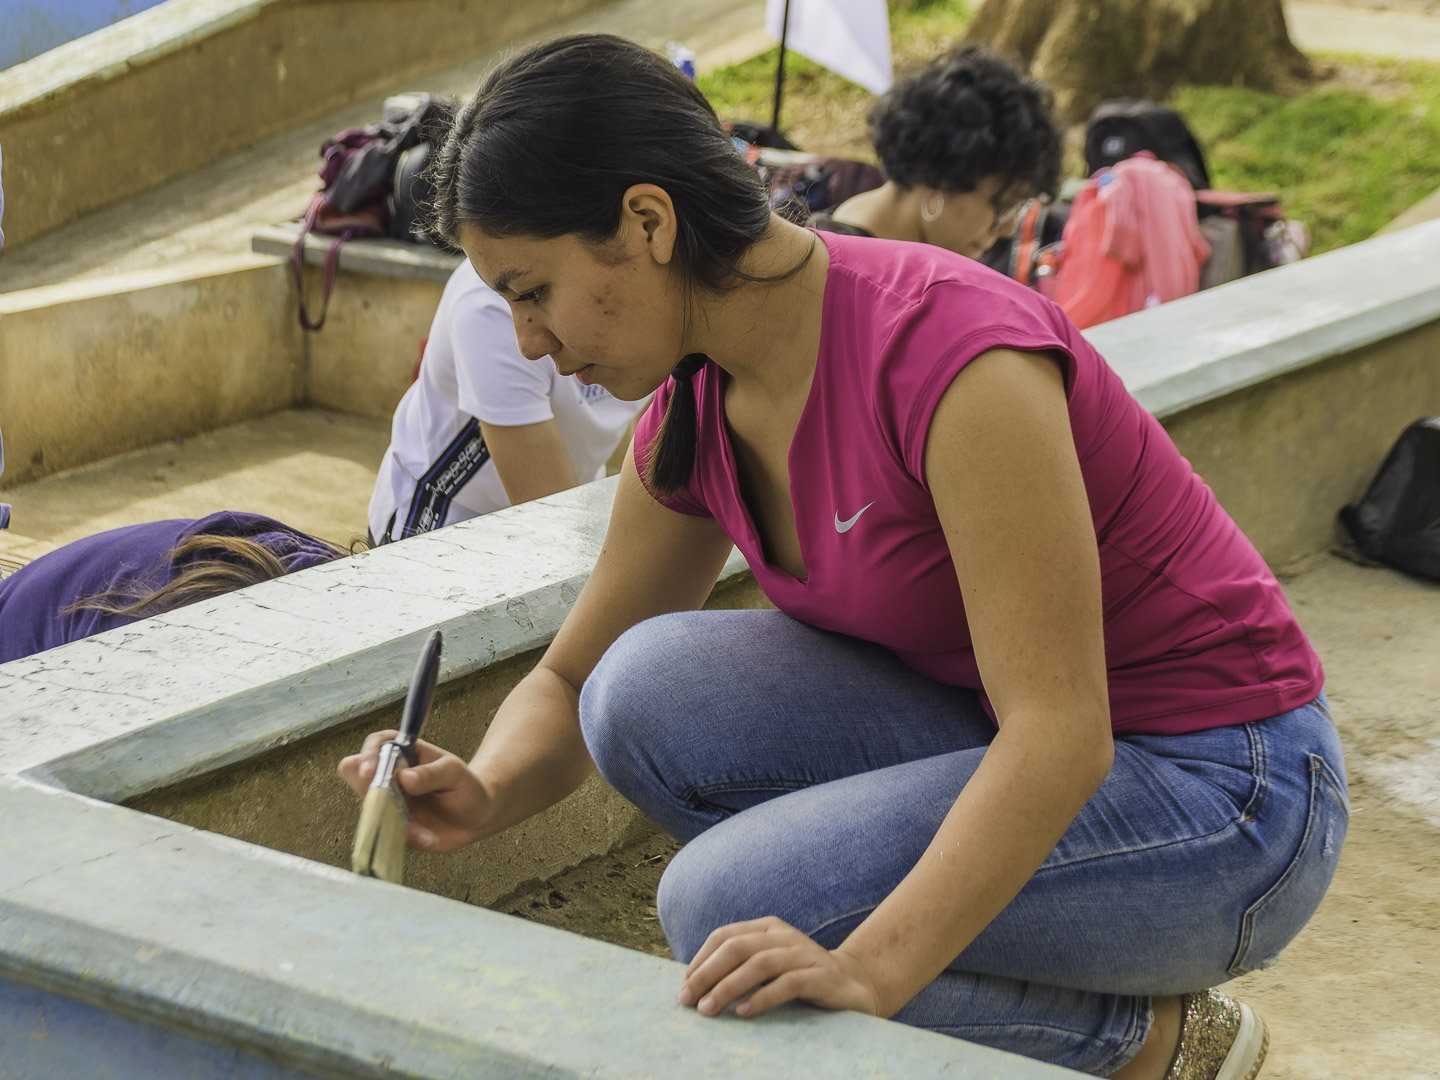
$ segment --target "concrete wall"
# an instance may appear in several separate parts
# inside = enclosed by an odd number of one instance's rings
[[[290,267],[271,256],[218,256],[179,272],[145,271],[0,294],[0,431],[4,432],[6,455],[0,490],[123,452],[300,404],[311,404],[387,421],[409,385],[443,289],[443,282],[346,271],[339,273],[323,330],[309,333],[300,330]],[[312,315],[317,313],[324,270],[306,267],[306,287]]]
[[[1223,286],[1085,331],[1141,403],[1161,419],[1181,450],[1272,566],[1281,567],[1331,546],[1336,536],[1335,516],[1341,506],[1362,494],[1387,450],[1406,425],[1421,415],[1440,412],[1440,261],[1440,221],[1434,221]]]
[[[1440,321],[1173,415],[1164,422],[1173,439],[1272,567],[1282,568],[1328,547],[1345,536],[1336,516],[1341,506],[1362,496],[1388,450],[1407,425],[1424,414],[1440,414]]]
[[[5,471],[0,487],[7,487],[134,448],[193,434],[296,403],[303,389],[302,334],[294,321],[292,289],[283,269],[272,260],[247,255],[214,260],[197,271],[193,265],[179,275],[160,269],[0,295],[0,426],[5,438]]]
[[[136,809],[348,870],[356,816],[355,796],[335,774],[335,764],[373,731],[399,726],[400,705],[396,702],[311,738],[293,742],[237,768],[211,773],[192,782],[149,792],[127,803]],[[561,803],[502,835],[445,856],[409,853],[406,885],[473,904],[490,905],[525,885],[544,880],[590,857],[639,841],[659,828],[594,774],[581,789]],[[536,649],[449,684],[436,694],[424,737],[468,758],[479,744],[498,705],[544,652]],[[713,608],[769,607],[753,578],[746,573],[718,587],[707,606]]]
[[[307,403],[388,421],[409,385],[443,290],[443,283],[343,271],[338,274],[323,330],[304,334],[303,343],[307,374],[305,397]],[[306,266],[307,297],[319,298],[324,269]]]
[[[100,207],[123,200],[411,76],[460,59],[592,6],[595,0],[307,0],[170,0],[154,9],[0,73],[0,143],[4,148],[7,244],[18,244]]]

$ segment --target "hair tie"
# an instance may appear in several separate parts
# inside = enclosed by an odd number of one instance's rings
[[[683,357],[677,364],[672,372],[672,377],[678,380],[689,382],[709,361],[709,357],[702,353],[691,353]]]

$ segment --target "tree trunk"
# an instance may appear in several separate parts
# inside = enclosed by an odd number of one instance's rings
[[[1111,97],[1161,98],[1180,84],[1239,84],[1266,90],[1286,89],[1309,77],[1309,62],[1289,39],[1281,0],[985,0],[967,30],[966,40],[981,43],[1015,60],[1055,90],[1057,110],[1066,122],[1082,122],[1097,103]]]

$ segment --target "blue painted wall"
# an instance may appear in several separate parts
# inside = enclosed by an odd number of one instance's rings
[[[0,1076],[9,1080],[293,1080],[319,1080],[313,1074],[298,1072],[235,1049],[226,1048],[0,978]]]
[[[137,12],[156,6],[161,0],[0,0],[0,71],[74,39],[103,28]]]

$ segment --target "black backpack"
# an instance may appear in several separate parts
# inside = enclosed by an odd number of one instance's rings
[[[1090,174],[1147,150],[1159,159],[1180,167],[1195,190],[1207,190],[1212,186],[1202,151],[1182,117],[1173,110],[1153,102],[1129,99],[1113,99],[1101,103],[1091,114],[1087,129],[1085,149],[1087,168]]]
[[[318,330],[323,326],[343,244],[352,238],[392,236],[397,239],[427,241],[419,222],[421,208],[432,196],[422,171],[432,147],[442,141],[452,124],[457,104],[448,98],[419,93],[398,95],[386,101],[381,122],[343,130],[322,144],[321,190],[314,196],[304,215],[292,255],[292,269],[299,294],[299,319],[305,330]],[[312,232],[335,236],[327,258],[322,302],[318,318],[311,320],[304,301],[302,268],[305,238]]]
[[[1405,572],[1440,582],[1440,416],[1427,416],[1410,425],[1390,451],[1363,499],[1342,509],[1339,515],[1362,555]]]

